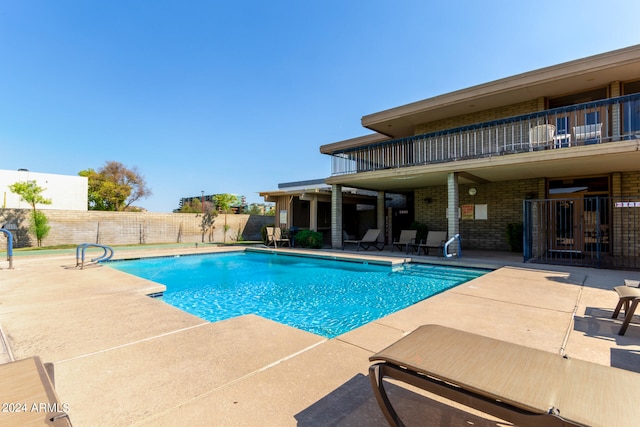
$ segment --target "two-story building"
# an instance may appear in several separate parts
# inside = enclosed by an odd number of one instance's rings
[[[378,194],[377,213],[368,227],[385,229],[387,242],[398,235],[401,228],[414,221],[425,224],[432,230],[446,230],[449,236],[461,236],[451,246],[453,252],[460,241],[463,249],[508,250],[507,227],[510,223],[524,226],[524,255],[526,260],[600,266],[640,267],[640,90],[640,45],[637,45],[505,78],[364,116],[361,120],[363,126],[376,133],[322,146],[319,151],[332,157],[332,174],[325,182],[331,186],[331,239],[333,247],[341,247],[345,221],[342,186],[374,191]],[[391,195],[404,197],[405,205],[391,210],[384,202]]]

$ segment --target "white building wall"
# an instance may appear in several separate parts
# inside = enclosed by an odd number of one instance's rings
[[[17,182],[36,181],[37,185],[45,189],[41,195],[49,199],[53,202],[49,205],[37,205],[38,209],[47,210],[70,210],[87,211],[88,207],[88,181],[87,177],[41,173],[22,170],[0,170],[0,201],[2,208],[19,209],[30,209],[29,204],[21,200],[20,196],[11,192],[8,187]]]

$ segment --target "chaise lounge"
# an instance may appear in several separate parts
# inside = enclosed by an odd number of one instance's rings
[[[401,232],[398,240],[393,242],[391,246],[391,251],[393,252],[396,246],[399,250],[404,249],[408,254],[410,246],[411,245],[415,244],[417,234],[417,230],[401,230]]]
[[[385,389],[383,379],[389,377],[521,426],[636,426],[640,417],[640,387],[640,374],[567,357],[438,325],[424,325],[368,359],[375,363],[370,367],[369,374],[375,397],[389,424],[393,426],[404,425],[392,406]]]
[[[372,246],[381,251],[384,247],[384,242],[379,242],[378,239],[380,235],[381,229],[369,229],[365,234],[360,240],[343,240],[342,250],[346,249],[345,248],[346,244],[353,244],[357,245],[357,252],[361,247],[365,250]]]
[[[444,246],[447,239],[447,231],[429,231],[426,240],[419,242],[421,243],[410,245],[417,249],[418,256],[422,250],[426,256],[429,254],[429,249],[438,249],[439,253],[437,254],[442,255],[442,250]]]
[[[71,426],[71,422],[67,413],[69,409],[67,404],[60,401],[54,388],[53,365],[49,364],[43,364],[38,356],[11,362],[4,364],[0,364],[0,404],[0,426]]]

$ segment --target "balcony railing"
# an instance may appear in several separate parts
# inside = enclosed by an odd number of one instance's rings
[[[546,149],[569,148],[593,144],[614,142],[634,138],[640,138],[640,93],[574,105],[446,130],[386,141],[366,146],[343,150],[332,153],[332,176],[394,168],[433,164],[461,160],[519,153]]]

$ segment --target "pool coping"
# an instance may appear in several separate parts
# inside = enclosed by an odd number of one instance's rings
[[[441,324],[554,352],[563,351],[575,357],[609,365],[622,366],[626,356],[640,353],[640,326],[632,324],[625,337],[616,336],[621,320],[615,321],[609,318],[617,299],[611,288],[624,278],[640,279],[640,273],[506,262],[507,266],[331,340],[277,326],[256,316],[208,325],[186,314],[149,302],[136,309],[152,283],[120,271],[96,266],[82,271],[72,268],[71,258],[49,256],[19,261],[14,271],[2,270],[0,320],[18,358],[38,354],[56,366],[56,383],[61,399],[70,403],[73,425],[110,425],[114,418],[104,418],[107,413],[118,417],[118,424],[151,425],[202,424],[205,419],[232,425],[336,425],[341,423],[377,426],[386,425],[370,392],[367,374],[370,356],[425,322]],[[134,369],[126,367],[183,366],[193,371],[191,383],[180,381],[179,372]],[[391,254],[323,251],[329,255],[382,262]],[[425,416],[413,397],[394,390],[401,401],[400,407],[420,420]],[[279,342],[292,346],[289,355],[274,354],[270,361],[254,364],[253,357],[263,357],[278,348],[269,342],[272,335]],[[233,351],[238,356],[211,360],[211,354],[198,348],[207,341],[214,344],[210,351]],[[174,401],[159,383],[181,392],[193,390],[193,398]],[[469,266],[501,264],[500,260],[469,257],[463,260]],[[452,260],[433,257],[410,258],[414,260],[449,265]],[[467,417],[467,413],[453,410],[446,417]],[[233,379],[233,374],[243,365],[249,370]],[[118,301],[124,302],[123,309],[113,310]],[[231,375],[230,379],[215,383],[223,375]],[[129,400],[128,390],[138,391]],[[185,354],[197,359],[185,362]],[[183,250],[181,254],[205,251]],[[287,254],[291,249],[277,249]],[[220,340],[224,336],[238,339]]]

